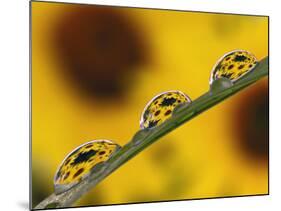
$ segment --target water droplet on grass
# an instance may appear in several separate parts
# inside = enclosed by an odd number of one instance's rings
[[[226,78],[230,80],[233,83],[240,79],[253,70],[258,63],[258,62],[255,56],[249,52],[244,50],[234,50],[222,56],[214,66],[212,71],[211,73],[210,82],[208,83],[212,84],[215,81],[221,78]]]
[[[59,166],[54,178],[54,185],[55,193],[60,194],[70,189],[74,186],[82,181],[95,171],[101,167],[103,163],[109,159],[115,152],[121,148],[118,144],[108,140],[95,140],[88,142],[81,145],[68,154]]]
[[[170,118],[172,115],[175,108],[179,105],[185,103],[189,103],[192,101],[191,100],[187,95],[180,91],[172,90],[174,91],[168,91],[161,93],[157,95],[151,100],[148,103],[145,107],[143,111],[141,116],[140,125],[141,129],[149,128],[153,128],[160,125]]]

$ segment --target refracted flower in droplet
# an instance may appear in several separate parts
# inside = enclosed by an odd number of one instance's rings
[[[226,54],[220,58],[216,64],[215,64],[211,73],[210,82],[211,85],[215,80],[223,77],[229,79],[233,83],[252,71],[257,64],[258,62],[255,56],[249,52],[244,50],[235,50]]]
[[[167,91],[162,93],[161,93],[154,97],[145,107],[143,111],[141,116],[140,125],[141,129],[148,128],[152,128],[161,124],[172,116],[173,111],[177,105],[181,104],[186,102],[190,104],[191,100],[187,95],[180,91]]]
[[[108,140],[94,140],[83,144],[75,149],[67,155],[58,168],[54,178],[54,183],[55,193],[58,194],[62,193],[68,190],[81,181],[89,176],[90,172],[99,164],[108,160],[111,156],[116,150],[122,148],[117,144]]]

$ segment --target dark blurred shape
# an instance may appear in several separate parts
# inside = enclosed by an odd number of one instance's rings
[[[239,145],[244,152],[251,158],[258,160],[263,160],[267,162],[268,158],[269,147],[269,103],[268,82],[262,81],[260,83],[256,84],[245,92],[240,99],[235,112],[234,113],[235,130],[239,138]]]
[[[143,36],[138,25],[131,16],[127,14],[124,10],[114,8],[98,6],[83,6],[74,6],[71,11],[67,10],[58,22],[54,35],[55,41],[55,50],[57,51],[60,62],[64,65],[64,70],[63,77],[72,81],[73,87],[78,88],[82,93],[91,97],[106,98],[104,99],[122,97],[133,77],[133,74],[138,70],[134,67],[144,64],[147,60],[147,53],[144,44]]]

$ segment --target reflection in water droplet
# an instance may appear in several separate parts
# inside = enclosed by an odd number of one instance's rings
[[[209,83],[211,84],[216,80],[223,77],[229,79],[233,83],[243,77],[254,69],[258,62],[254,55],[247,51],[243,50],[234,50],[222,56],[214,66],[212,71],[211,74],[210,81]]]
[[[118,144],[108,140],[94,140],[83,144],[75,149],[65,157],[58,169],[55,175],[54,179],[55,193],[59,194],[68,190],[78,183],[80,182],[89,176],[91,172],[99,170],[104,162],[108,160],[117,150],[121,148]]]
[[[152,128],[161,124],[171,117],[174,109],[175,109],[177,105],[179,105],[183,103],[189,103],[192,101],[191,100],[187,95],[180,91],[167,91],[162,93],[161,93],[154,97],[145,107],[141,116],[140,125],[141,129],[148,128]]]

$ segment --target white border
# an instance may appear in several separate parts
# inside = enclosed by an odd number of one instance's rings
[[[29,4],[27,0],[2,1],[0,10],[1,31],[0,35],[1,49],[1,78],[1,107],[0,111],[1,127],[1,177],[1,210],[27,210],[28,204],[28,183],[29,179],[28,166],[28,141],[29,137],[28,128],[29,122],[29,54],[28,56],[29,48]],[[270,15],[270,196],[265,196],[219,199],[195,200],[191,201],[158,203],[131,205],[109,206],[102,207],[67,209],[68,210],[82,211],[89,210],[141,210],[145,209],[162,210],[169,210],[173,209],[194,211],[195,210],[212,210],[216,211],[235,210],[276,210],[280,209],[281,186],[281,170],[280,165],[281,161],[280,112],[281,105],[280,100],[280,81],[281,77],[280,64],[280,39],[281,35],[280,30],[280,6],[278,1],[272,0],[211,0],[207,1],[201,0],[163,0],[159,1],[147,0],[66,0],[69,2],[100,4],[169,9],[234,13],[266,15]]]

